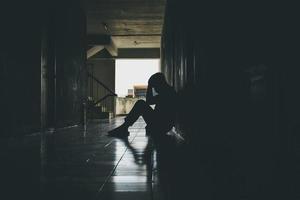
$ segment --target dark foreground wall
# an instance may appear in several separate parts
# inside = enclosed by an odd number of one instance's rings
[[[33,8],[31,3],[27,2],[18,2],[18,6],[17,6],[9,1],[1,2],[1,30],[1,62],[0,66],[1,72],[1,110],[0,114],[1,118],[1,125],[0,130],[2,136],[18,135],[27,132],[35,131],[39,130],[40,112],[40,73],[41,25],[41,20],[36,16],[41,16],[42,12],[38,9]],[[35,4],[39,7],[42,5]]]
[[[45,98],[46,122],[47,127],[54,127],[57,120],[56,125],[60,127],[78,123],[79,119],[79,102],[82,95],[81,83],[77,81],[80,69],[84,66],[85,56],[85,45],[84,41],[85,33],[85,17],[80,5],[79,1],[31,1],[16,1],[18,2],[5,1],[1,2],[1,49],[0,68],[1,110],[0,115],[1,119],[0,136],[17,136],[39,131],[41,124],[41,91],[45,91]],[[55,120],[54,112],[55,98],[55,75],[54,77],[55,65],[57,74],[56,91],[57,119]],[[41,55],[45,61],[45,74],[41,77]],[[44,82],[43,89],[41,84],[44,79]]]
[[[75,1],[68,0],[62,2],[58,1],[57,8],[57,15],[55,19],[55,40],[56,47],[53,49],[56,53],[56,103],[56,118],[55,122],[57,127],[61,127],[79,124],[81,116],[82,101],[85,94],[84,71],[86,56],[86,43],[85,39],[86,33],[86,20],[84,12],[79,0]]]
[[[182,131],[194,155],[192,162],[196,162],[197,170],[202,170],[195,178],[194,190],[199,195],[207,199],[213,198],[238,199],[243,197],[247,199],[274,198],[295,198],[296,194],[297,167],[299,163],[299,118],[300,114],[299,95],[300,80],[297,76],[299,69],[297,32],[294,26],[297,22],[296,11],[293,6],[269,4],[250,5],[238,4],[230,5],[225,3],[221,5],[214,5],[192,1],[178,1],[168,1],[167,5],[162,42],[162,71],[166,74],[168,81],[178,90],[180,101],[177,129]]]

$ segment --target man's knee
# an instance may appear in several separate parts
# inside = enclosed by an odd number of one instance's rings
[[[147,108],[149,105],[143,100],[138,100],[135,105],[136,109],[140,111],[141,112],[143,112],[148,109]]]
[[[138,100],[135,105],[139,107],[145,107],[147,105],[145,101],[143,100]]]

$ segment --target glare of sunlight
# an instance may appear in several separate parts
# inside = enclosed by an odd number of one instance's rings
[[[151,75],[155,73],[160,71],[160,60],[158,59],[117,59],[116,62],[116,71],[115,69],[116,77],[115,90],[119,97],[123,97],[127,95],[128,93],[128,89],[133,89],[134,84],[135,85],[147,85],[149,79]]]

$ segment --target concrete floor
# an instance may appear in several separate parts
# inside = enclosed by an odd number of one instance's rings
[[[155,147],[153,140],[145,134],[145,123],[141,117],[130,129],[130,137],[126,140],[107,137],[107,131],[119,125],[123,122],[123,117],[110,120],[104,120],[90,123],[85,137],[81,128],[77,127],[59,131],[48,136],[48,143],[47,164],[41,168],[41,161],[39,153],[39,147],[40,135],[35,135],[2,141],[1,148],[1,178],[2,194],[6,197],[0,199],[17,199],[21,198],[42,199],[103,199],[107,200],[114,199],[141,199],[145,200],[156,199],[168,199],[172,197],[166,191],[171,189],[171,184],[167,183],[168,177],[175,168],[163,167],[158,161],[163,153],[157,153],[156,149],[159,145]],[[172,156],[168,156],[162,163],[169,163]]]

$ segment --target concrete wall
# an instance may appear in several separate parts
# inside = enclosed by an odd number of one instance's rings
[[[299,137],[294,136],[299,130],[299,105],[294,100],[299,100],[299,79],[291,74],[299,74],[299,69],[292,68],[299,65],[297,58],[300,49],[293,45],[297,41],[298,46],[297,32],[293,27],[298,12],[291,7],[272,4],[273,9],[266,9],[268,5],[263,4],[250,6],[241,4],[232,6],[226,3],[218,6],[203,2],[176,0],[167,2],[167,6],[162,41],[162,70],[166,75],[170,84],[174,85],[180,96],[180,103],[177,108],[179,113],[177,128],[181,130],[193,149],[193,162],[199,162],[195,166],[199,169],[205,169],[205,163],[215,163],[204,170],[203,174],[213,174],[217,171],[223,171],[213,180],[224,180],[234,174],[236,183],[241,189],[240,194],[257,200],[264,197],[273,198],[294,198],[295,192],[292,192],[295,168],[291,169],[286,163],[296,163],[296,155],[299,150],[295,144],[300,142]],[[200,194],[207,195],[217,187],[223,188],[228,191],[233,191],[234,185],[218,183],[214,186],[207,184],[211,179],[201,178],[193,173],[196,182],[206,187],[194,189]],[[232,199],[238,190],[234,192],[228,192],[225,198]],[[283,171],[289,171],[289,177],[285,176]]]
[[[88,68],[91,74],[106,85],[109,89],[115,92],[115,60],[111,59],[103,60],[94,60],[92,59],[88,61]],[[104,89],[104,88],[98,85],[95,81],[89,80],[88,85],[88,96],[92,96],[95,100],[98,100],[104,96],[109,93]],[[114,97],[109,97],[107,100],[103,101],[103,105],[107,107],[108,110],[114,112],[115,108],[114,101]]]
[[[136,102],[136,101],[140,99],[138,98],[129,98],[123,97],[120,97],[116,98],[116,115],[125,115],[129,113]]]

